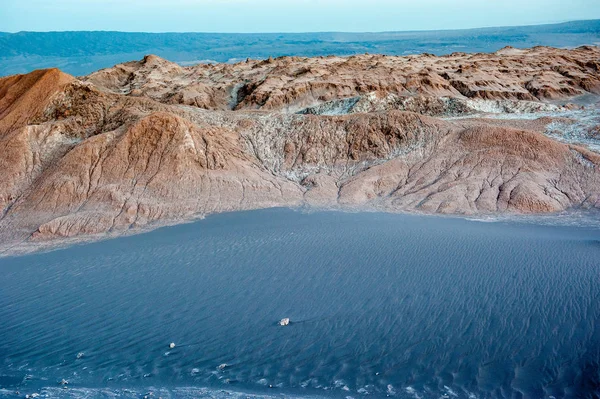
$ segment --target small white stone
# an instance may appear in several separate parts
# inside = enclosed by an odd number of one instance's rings
[[[281,326],[285,326],[289,325],[290,321],[290,319],[288,318],[284,318],[280,320],[279,325]]]

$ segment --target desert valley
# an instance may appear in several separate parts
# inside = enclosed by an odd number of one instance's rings
[[[169,0],[52,0],[2,0],[0,8],[0,74],[0,399],[600,399],[600,18],[600,7],[589,1],[374,0],[370,2],[321,0]],[[574,21],[542,25],[527,24],[567,19]]]

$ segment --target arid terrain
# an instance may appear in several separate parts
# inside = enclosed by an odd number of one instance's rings
[[[508,45],[519,48],[528,48],[541,45],[563,48],[600,44],[600,19],[552,24],[455,30],[398,32],[344,33],[338,32],[304,33],[160,33],[96,31],[39,32],[35,31],[25,31],[13,33],[0,32],[0,76],[31,72],[36,69],[58,67],[64,72],[77,76],[82,76],[121,63],[142,58],[147,54],[153,54],[185,66],[202,63],[232,63],[244,60],[248,57],[258,59],[288,55],[311,57],[331,55],[348,56],[367,52],[395,56],[428,53],[440,56],[459,51],[471,53],[496,51]]]
[[[217,212],[284,206],[303,206],[453,214],[548,213],[574,208],[600,208],[600,155],[593,143],[600,142],[600,122],[597,111],[600,92],[600,48],[586,46],[567,51],[540,46],[529,50],[506,48],[492,54],[456,53],[441,57],[426,54],[406,57],[375,55],[306,58],[294,57],[183,67],[152,55],[77,79],[54,68],[0,79],[0,209],[0,251],[9,252],[62,239],[94,237],[136,231],[164,223],[175,223]]]

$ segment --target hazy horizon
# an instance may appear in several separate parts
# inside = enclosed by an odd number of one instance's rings
[[[401,30],[375,31],[309,31],[287,32],[282,31],[274,32],[247,32],[213,31],[136,31],[114,30],[104,30],[100,29],[96,30],[47,30],[43,31],[39,30],[30,30],[10,31],[0,30],[0,33],[14,34],[23,33],[56,33],[79,32],[127,33],[150,34],[210,34],[255,35],[300,34],[325,34],[329,33],[352,34],[372,34],[426,32],[444,31],[479,30],[499,28],[513,28],[533,26],[558,25],[579,22],[598,21],[600,18],[589,18],[585,19],[568,20],[552,22],[515,25],[504,25],[482,26],[467,28],[445,29],[423,29]]]
[[[479,0],[458,0],[451,2],[444,0],[422,0],[418,2],[403,0],[372,0],[368,2],[356,0],[289,0],[284,3],[273,0],[132,0],[124,4],[117,0],[4,0],[0,6],[0,31],[7,33],[69,31],[103,31],[159,33],[279,33],[342,32],[392,32],[469,29],[552,24],[574,21],[600,19],[600,2],[589,0],[573,0],[567,4],[562,0],[532,0],[525,3],[519,0],[510,0],[500,3],[492,3]],[[513,11],[518,8],[519,14]]]

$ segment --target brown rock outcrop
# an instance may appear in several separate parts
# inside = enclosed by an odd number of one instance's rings
[[[574,50],[539,48],[528,50],[505,49],[495,54],[397,57],[371,56],[308,58],[289,57],[229,65],[207,65],[185,68],[153,56],[98,72],[79,80],[53,69],[0,79],[0,216],[1,252],[17,243],[127,231],[161,223],[171,223],[217,212],[265,207],[306,205],[465,214],[509,212],[524,213],[554,212],[574,207],[600,207],[600,155],[580,145],[560,142],[544,134],[551,124],[555,130],[579,124],[575,118],[500,119],[486,118],[441,119],[425,115],[462,115],[489,109],[499,112],[558,111],[559,107],[539,99],[566,99],[573,94],[596,94],[600,73],[593,62],[600,54],[597,48],[586,47]],[[594,140],[594,127],[587,127],[585,139]]]
[[[48,104],[49,99],[58,92],[68,83],[74,79],[68,75],[64,74],[57,69],[51,69],[47,70],[38,70],[26,75],[18,75],[2,78],[0,78],[0,134],[7,134],[32,122],[41,114]]]
[[[492,54],[471,54],[457,53],[442,57],[435,57],[427,54],[405,57],[366,55],[347,57],[320,57],[314,58],[284,57],[262,61],[250,60],[236,64],[201,65],[184,68],[156,57],[147,57],[140,62],[127,63],[92,74],[85,79],[97,86],[116,93],[136,96],[143,95],[162,102],[192,105],[207,109],[261,109],[276,110],[283,109],[298,110],[328,101],[364,95],[375,92],[382,96],[389,94],[401,97],[445,97],[478,100],[551,100],[589,93],[600,94],[600,80],[596,66],[600,51],[597,47],[587,46],[572,50],[538,47],[528,50],[504,49]]]

